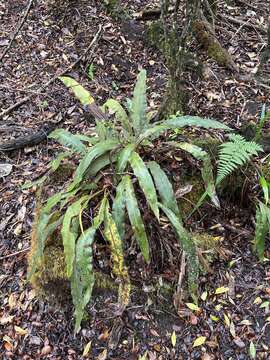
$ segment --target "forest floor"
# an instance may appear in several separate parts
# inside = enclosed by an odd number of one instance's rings
[[[212,272],[201,276],[199,288],[200,292],[199,310],[193,311],[184,305],[178,314],[173,305],[173,299],[166,299],[160,294],[151,292],[149,278],[157,282],[163,279],[175,284],[180,270],[179,259],[175,260],[170,268],[157,265],[154,272],[145,269],[146,274],[137,279],[143,295],[134,294],[123,318],[124,327],[117,349],[113,351],[107,348],[112,322],[115,293],[95,294],[89,310],[89,320],[85,321],[79,335],[74,335],[72,308],[68,305],[61,310],[37,298],[27,282],[27,255],[30,245],[30,236],[35,206],[35,193],[33,189],[23,190],[20,186],[30,180],[34,180],[46,173],[49,163],[62,148],[48,139],[39,145],[10,152],[0,152],[0,163],[13,165],[10,174],[0,174],[0,359],[7,359],[126,359],[198,359],[248,359],[254,355],[253,344],[257,352],[256,359],[270,359],[270,262],[260,263],[252,252],[251,242],[254,232],[254,209],[248,206],[247,198],[257,192],[256,187],[249,186],[249,193],[244,190],[241,202],[224,200],[220,212],[199,221],[196,228],[205,229],[222,240],[222,253],[211,266]],[[131,94],[139,68],[146,68],[148,77],[149,109],[156,110],[162,101],[166,80],[166,70],[163,57],[158,50],[148,46],[145,35],[145,23],[133,21],[118,21],[106,14],[99,1],[81,0],[55,8],[46,0],[34,2],[26,21],[0,66],[0,113],[27,95],[32,95],[29,100],[0,119],[0,143],[36,132],[50,122],[61,121],[61,125],[72,132],[88,133],[89,123],[81,106],[57,80],[43,90],[44,84],[78,58],[88,46],[101,24],[103,31],[94,55],[92,80],[87,57],[68,73],[90,90],[99,105],[107,98],[123,99]],[[206,71],[203,80],[191,75],[187,84],[189,96],[189,113],[215,118],[237,129],[249,121],[257,122],[263,105],[270,106],[269,88],[249,79],[255,72],[259,62],[259,55],[266,42],[266,34],[260,32],[256,26],[266,26],[269,13],[268,0],[251,2],[237,1],[237,6],[228,6],[221,1],[217,30],[218,38],[233,56],[241,76],[236,76],[207,58],[203,50],[194,42],[194,48],[204,62]],[[28,1],[7,0],[0,3],[0,56],[7,45],[26,9]],[[141,11],[151,1],[123,1],[123,7],[133,13]],[[200,336],[206,337],[204,344],[196,347],[193,342]],[[232,22],[229,16],[242,21],[242,25]],[[223,292],[222,287],[230,289]]]

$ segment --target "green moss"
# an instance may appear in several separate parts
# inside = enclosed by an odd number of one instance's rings
[[[211,42],[213,43],[209,44],[207,51],[209,56],[215,60],[219,65],[226,67],[232,62],[231,56],[229,54],[218,42]]]
[[[215,60],[219,65],[232,69],[234,66],[232,59],[230,55],[221,45],[217,40],[213,34],[209,24],[201,20],[196,20],[193,25],[193,31],[195,36],[197,40],[203,47],[211,58]]]
[[[162,22],[159,19],[158,21],[154,21],[149,24],[146,31],[146,41],[149,46],[152,46],[156,48],[162,52],[164,51],[164,34]]]
[[[198,256],[199,258],[201,271],[206,272],[212,272],[210,265],[215,259],[219,253],[220,246],[221,242],[221,238],[219,237],[213,236],[205,232],[203,233],[195,232],[192,234],[194,240],[197,247]]]
[[[74,170],[74,165],[71,163],[62,163],[64,164],[60,164],[58,168],[53,172],[49,175],[47,182],[46,180],[46,185],[58,185],[68,180],[72,177]]]
[[[201,233],[197,232],[193,232],[194,240],[196,244],[197,247],[204,251],[213,250],[217,250],[220,244],[220,237],[213,236],[205,232]]]
[[[45,248],[43,257],[40,262],[38,270],[31,279],[31,284],[36,291],[39,296],[46,298],[54,303],[61,303],[65,302],[70,299],[70,288],[68,279],[66,273],[66,268],[63,250],[62,248],[58,246],[51,245]]]
[[[181,213],[183,217],[184,218],[188,216],[192,211],[198,202],[200,198],[204,192],[205,191],[203,182],[199,173],[196,177],[192,176],[192,177],[187,175],[181,179],[181,184],[179,184],[182,189],[190,187],[192,187],[190,191],[182,196],[178,201]]]
[[[267,182],[270,182],[270,163],[267,161],[266,161],[262,163],[260,167],[261,172],[262,176],[266,179]]]

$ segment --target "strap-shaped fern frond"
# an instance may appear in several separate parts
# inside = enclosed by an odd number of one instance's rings
[[[265,244],[266,236],[269,234],[270,230],[270,210],[266,205],[259,201],[256,211],[256,225],[254,243],[254,249],[258,256],[261,261],[264,259],[265,248]]]
[[[258,152],[263,151],[263,149],[260,145],[253,141],[246,141],[241,135],[235,134],[231,134],[229,137],[230,141],[224,143],[220,146],[219,155],[217,175],[216,183],[218,184],[234,171],[249,161],[253,155],[258,155]]]

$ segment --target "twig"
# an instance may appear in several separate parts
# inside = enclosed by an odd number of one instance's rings
[[[22,253],[26,252],[30,250],[30,247],[28,247],[26,248],[21,250],[10,254],[2,257],[0,257],[0,261],[3,260],[7,259],[8,258],[13,257]]]
[[[256,11],[259,9],[255,6],[250,2],[249,2],[242,0],[238,0],[236,1],[242,5],[249,7]]]
[[[19,25],[13,35],[6,48],[3,52],[1,56],[0,57],[0,62],[4,61],[3,60],[3,59],[8,52],[12,45],[14,41],[24,24],[26,20],[31,8],[33,4],[34,0],[29,0],[29,2],[27,8],[23,17]]]
[[[246,27],[254,30],[255,29],[264,34],[267,34],[267,29],[261,26],[247,22],[244,21],[231,16],[226,15],[222,15],[223,17],[229,21],[230,21],[236,24],[241,25],[244,27]]]
[[[96,44],[100,36],[102,30],[102,26],[100,25],[98,30],[90,44],[79,58],[62,71],[53,77],[47,82],[43,85],[41,86],[40,90],[25,97],[14,104],[0,113],[0,119],[7,115],[14,110],[30,100],[34,95],[41,92],[41,90],[44,90],[56,80],[61,76],[73,69],[87,54],[91,49],[91,55],[90,53],[91,59],[94,55],[94,53],[96,46]]]

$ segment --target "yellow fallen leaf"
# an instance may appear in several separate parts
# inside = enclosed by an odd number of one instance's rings
[[[201,300],[204,301],[207,299],[208,293],[209,292],[205,291],[201,294]]]
[[[13,341],[8,335],[4,335],[3,339],[2,340],[10,344],[11,346]]]
[[[171,336],[171,342],[173,346],[174,347],[175,347],[177,338],[176,335],[175,331],[174,330]]]
[[[16,297],[13,293],[11,294],[10,295],[8,301],[8,302],[10,309],[12,309],[16,306],[17,300],[16,302]]]
[[[197,347],[200,346],[204,344],[206,340],[206,337],[205,336],[201,336],[199,337],[194,341],[193,346],[193,347]]]
[[[92,341],[90,341],[85,345],[84,350],[82,356],[84,357],[88,357],[86,356],[88,355],[91,348],[91,345]]]
[[[98,360],[106,360],[107,358],[107,349],[106,349],[101,353],[100,353],[97,359]]]
[[[242,320],[240,323],[240,325],[245,325],[249,326],[253,324],[252,323],[250,320]]]
[[[261,304],[262,303],[262,299],[260,297],[256,297],[253,303],[254,304]]]
[[[15,325],[14,328],[17,333],[23,336],[24,334],[25,336],[28,332],[28,331],[20,327]]]
[[[13,316],[9,315],[10,316],[4,316],[0,318],[0,323],[1,325],[5,325],[12,322],[12,321],[14,317],[14,314]]]
[[[186,303],[186,306],[191,310],[196,311],[200,311],[200,309],[196,304],[192,303]]]
[[[219,321],[219,318],[213,315],[210,315],[211,320],[216,322]]]
[[[225,293],[229,291],[229,288],[227,287],[220,287],[215,290],[215,294],[217,295]]]
[[[230,321],[229,317],[225,314],[224,315],[224,321],[227,327],[230,327]]]

